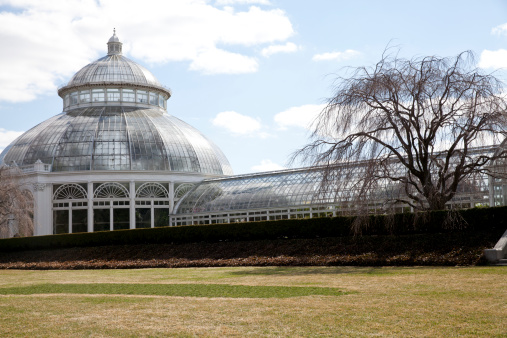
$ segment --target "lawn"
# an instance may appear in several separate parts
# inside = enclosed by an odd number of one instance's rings
[[[507,267],[467,267],[459,268],[409,267],[228,267],[224,268],[201,268],[169,269],[40,271],[34,270],[0,270],[0,336],[121,336],[126,337],[149,336],[351,336],[490,336],[507,337]]]

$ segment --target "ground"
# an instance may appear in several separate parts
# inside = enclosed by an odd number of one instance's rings
[[[0,270],[0,332],[7,336],[157,336],[267,336],[401,336],[507,336],[505,317],[507,310],[507,267],[224,267],[214,268],[94,270],[53,271],[21,270]],[[186,290],[185,296],[169,295],[176,290]],[[100,287],[108,289],[107,294],[101,294]]]

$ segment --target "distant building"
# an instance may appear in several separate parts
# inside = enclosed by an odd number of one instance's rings
[[[12,142],[0,155],[0,162],[6,165],[20,167],[34,197],[34,235],[40,235],[154,227],[174,225],[203,224],[328,216],[346,214],[355,208],[350,203],[351,192],[339,191],[324,193],[319,191],[321,172],[319,168],[304,168],[256,174],[234,176],[230,164],[220,149],[196,129],[168,113],[166,103],[172,94],[148,70],[122,55],[122,45],[115,33],[108,41],[108,55],[93,62],[78,71],[65,86],[59,88],[58,93],[63,100],[63,112],[34,127]],[[462,191],[449,203],[461,207],[505,204],[502,183],[485,176],[462,187]],[[372,212],[381,211],[383,194],[370,203]],[[398,205],[399,211],[406,211],[406,206]],[[495,151],[494,146],[479,151]],[[385,192],[392,190],[393,186],[386,186]]]

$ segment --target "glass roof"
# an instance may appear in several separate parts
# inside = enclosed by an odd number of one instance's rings
[[[322,172],[317,170],[306,169],[247,175],[221,179],[205,180],[188,193],[176,207],[175,214],[228,211],[286,207],[333,203],[338,196],[325,196],[319,192],[319,187],[322,180]]]
[[[359,161],[354,163],[338,164],[328,171],[324,179],[325,167],[305,168],[204,180],[183,196],[175,207],[174,214],[222,213],[260,209],[285,208],[301,208],[320,205],[340,205],[344,207],[355,208],[359,202],[357,198],[358,191],[362,188],[362,179],[364,172],[371,170],[367,161]],[[363,200],[374,206],[376,202],[380,211],[384,201],[402,198],[406,198],[404,184],[386,179],[377,179],[376,188]],[[486,174],[472,175],[459,184],[457,201],[465,201],[464,195],[475,203],[489,198],[488,178]],[[498,146],[494,145],[489,147],[473,148],[468,151],[471,156],[479,156],[497,151]],[[392,170],[398,170],[401,174],[407,171],[405,167],[396,162],[392,164]]]
[[[121,55],[107,55],[84,67],[75,74],[66,86],[67,87],[89,84],[107,82],[119,82],[123,83],[127,82],[136,85],[144,85],[162,87],[162,86],[151,72],[142,66],[127,58]]]
[[[76,109],[55,116],[36,126],[22,135],[3,151],[0,157],[7,165],[14,161],[20,166],[33,164],[39,159],[44,163],[52,165],[52,171],[109,170],[161,170],[181,172],[192,172],[216,175],[232,175],[232,168],[221,150],[196,129],[159,108],[144,108],[113,106],[102,106]]]

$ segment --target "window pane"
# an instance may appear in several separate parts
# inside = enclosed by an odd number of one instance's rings
[[[92,90],[92,101],[95,102],[104,102],[104,98],[105,98],[104,94],[104,90],[102,89],[96,89]]]
[[[126,102],[134,102],[135,100],[135,94],[134,90],[128,89],[123,89],[122,92],[122,100]]]
[[[78,92],[73,92],[72,94],[71,92],[70,99],[70,104],[73,105],[78,103]]]
[[[154,226],[156,227],[169,226],[169,209],[163,208],[155,208],[154,211],[154,218],[155,218],[154,222]]]
[[[87,221],[88,217],[87,216],[87,210],[85,209],[82,209],[78,210],[73,210],[72,213],[72,232],[74,233],[83,232],[87,232]]]
[[[110,230],[110,209],[94,209],[94,231],[106,231]]]
[[[129,216],[129,209],[123,208],[121,209],[113,209],[113,218],[114,216],[113,222],[114,226],[114,230],[125,229],[129,229],[130,225]]]
[[[150,228],[151,226],[151,209],[149,208],[136,208],[136,228]]]
[[[154,105],[158,105],[158,95],[154,93],[150,93],[150,104]]]
[[[90,102],[90,92],[88,91],[81,91],[79,97],[80,103],[86,103]]]
[[[146,91],[142,91],[138,90],[137,93],[137,102],[142,103],[148,103],[148,93]]]
[[[111,102],[115,102],[120,101],[120,93],[119,89],[107,89],[107,101]]]
[[[69,217],[69,211],[67,210],[54,210],[53,213],[54,224],[53,225],[53,234],[55,234],[68,233],[69,231],[68,227]]]

